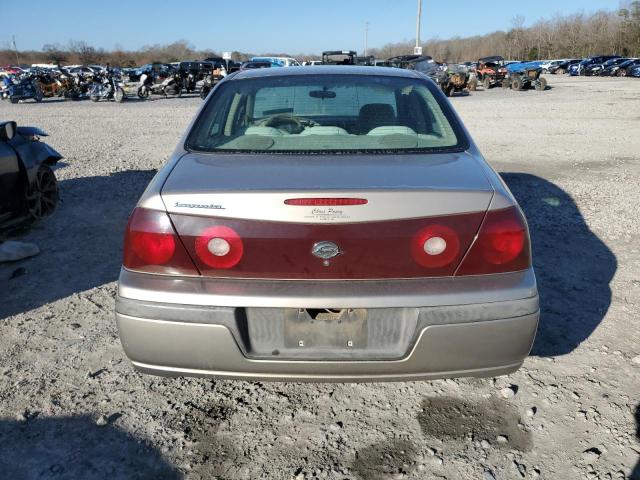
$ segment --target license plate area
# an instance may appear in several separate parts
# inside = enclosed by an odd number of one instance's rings
[[[284,318],[284,343],[287,348],[335,349],[337,348],[362,349],[367,347],[367,309],[285,309]]]
[[[414,343],[419,310],[415,308],[349,309],[262,308],[245,308],[238,317],[244,319],[239,326],[241,333],[241,341],[246,356],[250,358],[281,360],[381,360],[398,359],[404,357]]]

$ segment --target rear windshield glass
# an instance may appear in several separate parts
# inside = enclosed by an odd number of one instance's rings
[[[467,148],[466,138],[445,100],[434,94],[437,87],[427,80],[397,77],[338,74],[313,75],[309,74],[233,80],[221,83],[197,120],[187,140],[187,148],[200,151],[299,153],[350,152],[367,152],[412,151],[429,152],[460,151]]]

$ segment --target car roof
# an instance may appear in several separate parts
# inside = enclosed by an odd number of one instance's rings
[[[234,74],[232,79],[241,79],[271,76],[271,77],[282,76],[317,75],[352,75],[375,76],[389,76],[411,78],[423,78],[423,76],[411,70],[387,67],[332,65],[322,65],[318,66],[302,66],[268,69],[245,70]]]

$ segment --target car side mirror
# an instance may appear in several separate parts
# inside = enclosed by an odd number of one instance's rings
[[[17,130],[17,126],[16,122],[12,121],[0,123],[0,141],[7,141],[12,139],[15,135]]]

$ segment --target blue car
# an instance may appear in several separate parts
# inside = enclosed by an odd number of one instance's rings
[[[586,68],[591,65],[601,64],[609,60],[614,59],[621,58],[621,55],[606,55],[602,56],[594,56],[588,57],[583,60],[577,64],[569,66],[569,74],[573,76],[582,75],[586,75]]]

